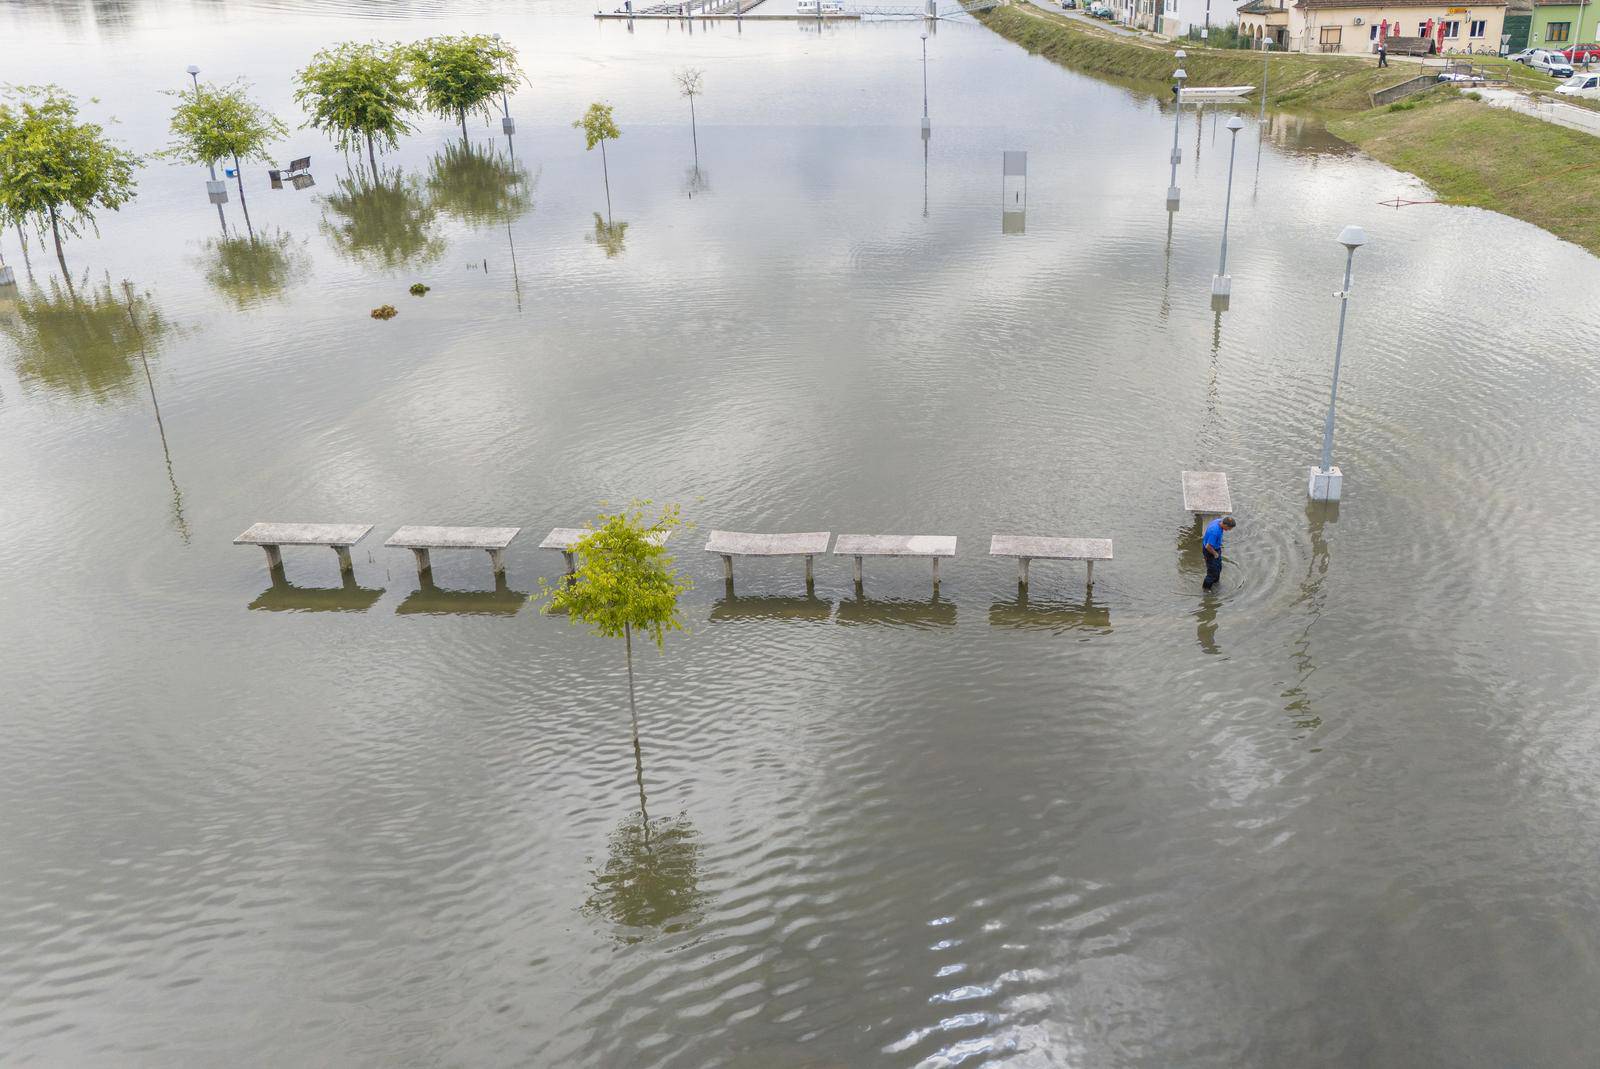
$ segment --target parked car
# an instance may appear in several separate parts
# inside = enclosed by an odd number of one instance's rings
[[[1074,10],[1078,8],[1077,0],[1061,0],[1061,8],[1064,10]]]
[[[1570,78],[1575,73],[1570,63],[1561,53],[1546,49],[1530,49],[1513,57],[1516,61],[1524,63],[1534,70],[1540,70],[1553,76],[1563,78]]]
[[[1595,60],[1600,60],[1600,44],[1581,44],[1561,50],[1560,54],[1570,62],[1577,63],[1585,63]]]
[[[1600,74],[1590,73],[1586,74],[1576,74],[1568,79],[1554,90],[1556,95],[1593,98],[1600,98]]]

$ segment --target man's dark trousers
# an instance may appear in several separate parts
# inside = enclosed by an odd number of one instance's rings
[[[1214,556],[1207,554],[1205,558],[1206,570],[1206,577],[1203,583],[1203,589],[1210,590],[1219,582],[1222,568],[1222,559],[1220,554]]]

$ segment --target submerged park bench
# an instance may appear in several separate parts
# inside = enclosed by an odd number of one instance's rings
[[[1181,472],[1184,510],[1193,513],[1197,523],[1204,523],[1206,516],[1227,515],[1233,511],[1227,476],[1221,472],[1202,472],[1185,470]]]
[[[503,551],[520,532],[521,527],[472,527],[402,526],[384,543],[386,547],[410,549],[415,555],[419,580],[426,582],[431,572],[430,549],[475,549],[488,551],[494,576],[503,576],[505,571]]]
[[[287,545],[306,546],[327,546],[334,549],[338,557],[341,575],[353,575],[353,566],[350,555],[350,547],[361,541],[372,529],[372,524],[322,524],[257,522],[234,539],[233,544],[258,546],[264,549],[271,572],[278,573],[283,569],[280,547]]]
[[[841,534],[835,542],[834,556],[854,556],[854,580],[857,585],[862,584],[862,558],[866,556],[911,557],[931,558],[933,582],[936,586],[940,581],[940,559],[956,556],[957,536],[929,535],[885,535]]]
[[[805,575],[808,586],[813,582],[813,556],[827,553],[832,532],[758,533],[711,530],[704,550],[722,556],[725,580],[731,582],[733,575],[732,559],[736,556],[803,556],[805,560]]]
[[[563,553],[567,575],[575,575],[575,546],[583,538],[593,533],[593,529],[583,528],[554,528],[540,544],[539,548],[557,550]],[[650,537],[657,545],[664,544],[671,531],[664,531]]]
[[[1082,560],[1087,562],[1087,586],[1093,585],[1093,567],[1096,560],[1113,560],[1113,543],[1111,539],[1007,535],[997,534],[992,536],[990,555],[998,557],[1015,557],[1018,561],[1018,583],[1025,587],[1029,582],[1029,563],[1034,559],[1057,560]]]

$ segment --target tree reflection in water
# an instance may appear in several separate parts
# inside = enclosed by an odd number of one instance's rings
[[[16,351],[15,371],[22,384],[99,402],[129,392],[135,383],[143,345],[155,349],[160,339],[172,329],[154,305],[149,293],[118,294],[108,279],[76,293],[52,277],[48,290],[41,287],[17,296],[11,316],[0,317],[0,330],[11,340]]]
[[[350,174],[337,179],[337,189],[323,197],[324,213],[320,228],[341,255],[366,264],[391,270],[436,259],[444,251],[444,243],[434,232],[436,210],[423,195],[419,182],[397,169],[374,179],[368,171],[358,167]]]
[[[432,158],[426,185],[431,204],[438,210],[471,226],[484,226],[507,222],[533,209],[531,182],[522,166],[495,146],[479,147],[460,142],[451,142]]]
[[[594,226],[592,234],[586,235],[586,239],[602,247],[608,258],[614,258],[625,251],[625,234],[629,225],[626,221],[608,222],[597,211],[594,215]]]
[[[207,283],[238,309],[245,309],[263,302],[280,298],[291,279],[308,264],[304,241],[296,242],[287,234],[280,231],[255,238],[227,237],[210,239],[205,246],[206,254],[201,260]]]
[[[637,814],[629,813],[610,834],[605,868],[595,871],[583,910],[586,915],[605,918],[617,927],[613,936],[622,944],[636,944],[658,935],[672,934],[691,929],[700,919],[708,896],[699,890],[700,836],[685,814],[652,819],[648,814],[641,747],[635,708],[632,735],[639,806]]]

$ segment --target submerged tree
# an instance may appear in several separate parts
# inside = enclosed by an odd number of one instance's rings
[[[525,171],[517,162],[502,155],[498,150],[477,148],[466,142],[451,141],[431,161],[426,184],[431,205],[471,226],[505,222],[530,210],[532,204]]]
[[[374,144],[387,148],[398,148],[398,137],[413,130],[404,116],[416,106],[406,75],[406,59],[398,48],[377,44],[348,42],[316,53],[309,64],[297,73],[295,96],[310,116],[307,126],[332,134],[340,148],[346,151],[365,143],[372,170],[377,171]]]
[[[215,238],[206,243],[206,256],[201,258],[207,283],[237,308],[244,309],[280,296],[294,275],[308,261],[303,242],[296,242],[287,234],[280,231],[249,239],[234,237]]]
[[[611,214],[611,201],[609,193],[608,163],[606,157],[606,141],[620,138],[620,132],[614,121],[612,106],[596,102],[591,104],[583,116],[573,122],[573,126],[584,131],[587,151],[591,151],[598,143],[602,152],[603,175],[607,204],[607,219]]]
[[[674,72],[673,77],[679,88],[680,94],[688,98],[691,110],[691,127],[694,150],[695,167],[698,168],[698,148],[694,101],[695,97],[703,91],[703,70],[691,67],[683,67]]]
[[[407,47],[404,53],[411,80],[420,95],[422,106],[440,117],[459,121],[464,140],[467,136],[466,118],[470,112],[490,116],[493,98],[510,91],[524,78],[513,47],[492,37],[480,34],[431,37]]]
[[[107,281],[80,294],[51,278],[49,291],[37,288],[17,298],[14,316],[0,319],[0,332],[8,336],[16,351],[15,370],[19,381],[73,397],[103,401],[127,392],[137,380],[138,362],[145,345],[154,346],[172,329],[154,305],[150,294],[118,293]]]
[[[117,210],[133,198],[136,187],[133,173],[141,158],[113,144],[98,124],[79,121],[76,101],[56,86],[14,88],[0,102],[0,217],[31,224],[42,237],[47,229],[53,238],[58,261],[70,291],[71,280],[63,252],[62,235],[76,236],[85,224],[93,228],[97,209]]]
[[[418,181],[398,171],[375,179],[359,169],[356,174],[338,178],[336,190],[323,197],[324,215],[320,227],[340,254],[389,270],[434,260],[443,252],[444,244],[434,231],[436,212],[421,193]]]
[[[252,234],[242,176],[242,160],[272,162],[267,147],[288,137],[289,131],[283,122],[249,99],[248,84],[242,80],[221,87],[207,83],[186,91],[168,91],[178,99],[170,121],[174,142],[159,155],[192,163],[212,166],[225,159],[232,159],[247,230]]]

